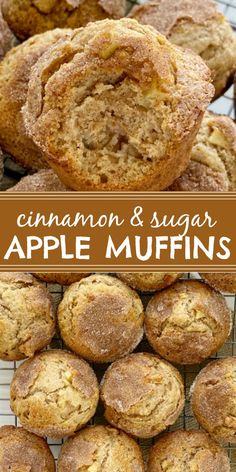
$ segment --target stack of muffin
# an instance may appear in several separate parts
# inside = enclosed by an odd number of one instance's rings
[[[236,38],[230,25],[212,0],[154,0],[135,7],[128,14],[126,0],[1,0],[3,19],[0,18],[0,52],[2,59],[0,66],[0,148],[31,174],[12,187],[11,191],[121,190],[228,191],[236,190],[236,124],[228,117],[213,114],[206,110],[211,101],[221,96],[232,83],[236,65]],[[14,42],[13,32],[21,43],[17,47],[10,49]]]
[[[54,459],[44,439],[46,436],[57,439],[69,438],[61,448],[58,463],[58,472],[141,472],[146,471],[140,448],[134,438],[153,438],[174,424],[183,411],[185,401],[184,382],[176,366],[200,364],[221,348],[231,333],[232,325],[232,314],[220,290],[236,293],[236,276],[232,274],[204,274],[205,281],[180,279],[181,273],[122,273],[115,276],[100,274],[37,274],[1,273],[0,278],[0,358],[6,362],[27,359],[18,367],[11,382],[10,395],[11,408],[24,428],[4,426],[0,429],[0,470],[51,472],[55,470]],[[191,389],[193,413],[204,430],[177,431],[160,436],[150,451],[147,467],[148,472],[172,471],[179,472],[230,472],[230,464],[227,454],[220,444],[236,443],[236,358],[231,357],[209,362],[196,378]],[[55,311],[49,290],[38,280],[69,285]],[[99,399],[108,425],[86,426],[96,413]],[[51,343],[57,324],[65,349],[44,349]],[[102,363],[105,368],[99,385],[94,369]],[[149,300],[145,307],[140,295],[149,292]],[[140,344],[145,333],[149,346]]]

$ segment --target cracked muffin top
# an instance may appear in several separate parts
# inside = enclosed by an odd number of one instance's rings
[[[167,362],[152,354],[144,353],[136,353],[115,362],[109,367],[104,376],[101,385],[101,399],[105,408],[105,417],[111,424],[137,437],[146,438],[153,437],[161,432],[174,423],[182,411],[184,404],[184,387],[182,379],[177,369]]]
[[[181,276],[181,274],[171,273],[161,273],[155,272],[153,273],[117,273],[116,275],[124,282],[128,284],[132,288],[142,292],[152,292],[160,290],[174,283],[177,278]]]
[[[197,376],[191,388],[191,400],[193,412],[197,420],[204,429],[209,432],[214,439],[221,443],[236,443],[236,357],[230,357],[218,360],[209,363]]]
[[[191,154],[191,160],[186,170],[172,185],[169,190],[176,191],[236,191],[236,125],[230,117],[216,114],[210,112],[206,112],[203,119],[200,129],[195,140]]]
[[[38,351],[47,346],[50,342],[55,332],[56,322],[51,297],[47,289],[30,274],[12,273],[0,273],[0,358],[9,361],[24,359],[26,357],[32,357]]]
[[[23,429],[12,426],[4,426],[0,428],[0,470],[3,472],[7,471],[18,472],[55,472],[56,470],[53,456],[45,440]]]
[[[97,380],[92,368],[84,361],[71,353],[60,350],[52,350],[38,354],[32,359],[25,361],[17,370],[12,380],[10,393],[11,407],[15,415],[18,416],[21,423],[24,427],[40,436],[47,436],[58,439],[71,435],[87,423],[95,413],[98,401],[99,394]]]
[[[147,338],[153,349],[168,361],[183,364],[195,364],[200,363],[207,358],[220,349],[230,334],[232,327],[232,315],[224,297],[219,293],[200,281],[187,280],[185,281],[180,281],[168,288],[155,295],[148,304],[145,315],[145,331]]]
[[[126,0],[2,0],[3,6],[3,15],[12,30],[20,39],[25,39],[36,34],[57,28],[77,28],[85,25],[89,22],[100,20],[107,18],[119,18],[125,15],[126,9]]]
[[[66,273],[62,272],[64,273],[35,273],[34,275],[41,280],[48,283],[64,285],[70,285],[73,283],[77,282],[86,277],[90,275],[89,273]]]
[[[190,150],[203,114],[213,94],[213,87],[210,83],[210,72],[199,56],[175,47],[168,40],[153,29],[128,18],[119,20],[106,20],[89,24],[84,28],[73,31],[71,35],[44,54],[32,71],[26,104],[23,113],[27,131],[35,142],[44,152],[49,164],[67,186],[76,190],[161,190],[171,184],[185,169],[190,157]]]
[[[149,461],[147,471],[150,472],[206,472],[230,472],[230,462],[226,451],[213,441],[208,434],[205,433],[198,430],[187,430],[189,431],[178,430],[178,431],[166,434],[155,443],[150,452]]]
[[[217,290],[234,294],[236,293],[236,274],[234,273],[200,273],[201,277],[211,286]]]
[[[111,276],[97,274],[83,279],[80,282],[72,284],[66,291],[58,309],[58,321],[61,335],[66,345],[72,350],[83,357],[93,362],[104,363],[113,361],[128,354],[134,350],[141,340],[143,336],[144,313],[141,299],[133,290],[121,281]]]
[[[66,442],[62,447],[58,463],[58,472],[112,472],[144,472],[144,465],[140,448],[134,440],[121,431],[107,426],[93,426],[84,429]]]
[[[130,17],[134,18],[143,24],[151,25],[164,35],[174,44],[192,50],[201,56],[212,72],[213,83],[215,87],[215,98],[219,97],[232,82],[234,73],[236,66],[236,40],[233,30],[224,15],[218,11],[216,2],[209,0],[151,0],[143,5],[137,6],[131,11]]]

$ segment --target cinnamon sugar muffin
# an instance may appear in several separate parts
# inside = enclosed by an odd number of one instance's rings
[[[198,281],[190,280],[183,280],[176,283],[170,287],[156,294],[149,302],[146,310],[145,319],[145,331],[149,342],[155,351],[163,357],[171,362],[183,364],[195,364],[200,363],[207,358],[220,349],[228,337],[232,327],[232,315],[223,296],[203,283]]]
[[[230,462],[226,451],[213,441],[208,434],[198,430],[190,430],[186,431],[182,430],[177,430],[177,431],[166,434],[155,443],[150,452],[150,456],[148,466],[148,472],[161,472],[165,471],[172,472],[230,472]]]
[[[35,352],[41,350],[49,344],[55,332],[56,322],[51,297],[47,289],[30,274],[12,273],[0,273],[0,359],[8,361],[18,360],[33,356]]]
[[[26,361],[19,367],[14,375],[11,385],[10,395],[11,407],[15,415],[18,416],[21,423],[24,427],[40,436],[47,436],[58,439],[71,435],[87,423],[95,413],[99,396],[97,380],[92,368],[84,361],[71,353],[60,350],[54,350],[41,353],[31,359]]]
[[[175,282],[177,278],[183,274],[171,273],[161,273],[157,272],[149,273],[139,273],[117,273],[116,275],[124,282],[134,289],[143,292],[152,292],[161,290]]]
[[[119,18],[125,15],[126,9],[126,0],[3,0],[3,12],[4,16],[11,28],[19,38],[25,39],[36,34],[51,30],[58,27],[63,28],[77,28],[85,25],[89,22],[100,20],[107,18]]]
[[[87,472],[91,471],[96,472],[144,472],[144,465],[140,448],[136,442],[130,437],[121,431],[107,426],[95,426],[85,428],[70,439],[63,445],[60,454],[58,464],[58,472],[76,472],[80,471]]]
[[[191,399],[193,412],[196,418],[202,427],[209,432],[214,439],[221,443],[236,443],[236,366],[236,357],[228,357],[230,358],[219,359],[208,364],[197,376],[191,390]]]
[[[146,353],[136,353],[117,361],[109,367],[104,376],[101,386],[101,398],[105,407],[105,417],[111,424],[137,437],[146,438],[152,437],[158,434],[174,423],[182,411],[184,404],[184,387],[182,379],[177,369],[167,362],[154,355]]]
[[[217,290],[224,292],[232,293],[236,293],[236,274],[234,273],[201,273],[200,276],[211,286]]]
[[[35,273],[34,275],[41,280],[48,283],[64,285],[70,285],[73,283],[77,282],[86,277],[90,275],[90,273]]]
[[[121,281],[111,276],[97,274],[83,279],[79,282],[72,284],[66,291],[58,309],[58,320],[60,332],[64,342],[72,351],[93,362],[104,363],[113,361],[132,352],[140,342],[143,336],[143,327],[144,319],[143,306],[140,298],[134,291]]]
[[[56,471],[54,459],[49,447],[44,439],[37,436],[23,429],[12,426],[4,426],[0,428],[0,470],[3,472],[9,471],[16,472],[54,472]]]
[[[147,26],[143,26],[130,19],[106,20],[90,24],[84,28],[73,32],[70,37],[44,55],[32,71],[27,102],[23,112],[28,133],[45,153],[48,162],[64,183],[75,190],[160,190],[165,188],[175,180],[187,166],[193,141],[200,125],[201,119],[213,92],[213,88],[210,82],[210,72],[199,56],[183,51],[170,44],[164,37]]]
[[[60,180],[53,170],[49,169],[43,169],[32,175],[28,175],[24,177],[12,187],[6,190],[8,192],[60,192],[69,190]]]
[[[18,162],[24,167],[37,169],[47,167],[47,164],[42,153],[33,142],[26,134],[21,112],[21,109],[25,102],[27,93],[30,70],[38,59],[49,46],[56,42],[61,38],[66,36],[68,30],[62,30],[58,29],[34,37],[12,49],[4,58],[0,65],[0,145],[4,151],[8,153]]]
[[[2,0],[0,0],[0,60],[2,59],[7,52],[8,51],[17,44],[17,41],[11,30],[10,30],[8,25],[3,18],[2,13]]]
[[[228,87],[232,83],[234,72],[236,68],[236,39],[233,30],[224,15],[218,11],[216,2],[209,0],[151,0],[143,5],[135,7],[129,15],[143,24],[151,25],[164,35],[174,44],[192,50],[201,56],[211,70],[215,89],[215,98],[219,97]]]
[[[191,155],[191,160],[186,170],[172,185],[169,190],[178,191],[236,191],[236,125],[230,117],[206,112],[203,119],[201,126],[193,147]]]

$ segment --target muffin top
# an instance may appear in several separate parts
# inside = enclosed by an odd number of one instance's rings
[[[156,356],[148,353],[136,353],[117,361],[109,367],[104,376],[101,386],[101,398],[105,407],[105,417],[111,424],[135,436],[145,438],[152,437],[164,430],[175,422],[182,410],[184,405],[184,388],[181,376],[177,370],[172,365]]]
[[[181,276],[181,274],[171,273],[164,273],[155,272],[151,273],[117,273],[117,276],[123,281],[133,288],[142,292],[150,292],[160,290],[172,284],[177,278]]]
[[[96,377],[91,367],[84,361],[72,354],[61,350],[45,351],[39,354],[32,359],[24,362],[17,370],[13,378],[11,385],[11,407],[13,411],[19,418],[23,426],[41,436],[49,436],[55,438],[61,438],[68,435],[71,435],[89,421],[96,411],[98,400],[98,387]]]
[[[161,472],[165,471],[172,472],[190,472],[194,471],[201,472],[230,472],[230,462],[226,451],[223,449],[212,440],[209,435],[198,430],[189,430],[187,431],[179,430],[175,432],[168,433],[158,440],[151,450],[148,466],[148,472]]]
[[[18,360],[33,356],[35,352],[43,348],[49,344],[54,334],[56,323],[51,297],[47,289],[41,284],[30,274],[16,273],[0,273],[0,358],[6,360]]]
[[[200,273],[201,277],[211,286],[220,291],[225,292],[232,293],[236,293],[236,274],[232,273]]]
[[[180,175],[186,166],[189,159],[188,147],[192,141],[196,126],[212,95],[213,88],[210,82],[210,73],[204,62],[196,55],[177,48],[168,42],[166,38],[148,27],[128,18],[119,20],[106,20],[89,24],[85,28],[76,30],[64,41],[44,55],[32,71],[27,102],[23,112],[27,130],[39,147],[46,152],[48,162],[64,183],[75,190],[117,190],[162,189],[174,181],[173,173]],[[176,154],[181,145],[181,158],[177,162]],[[175,165],[170,164],[170,159],[174,159]]]
[[[210,433],[210,435],[218,441],[224,443],[231,442],[236,444],[236,373],[236,357],[230,357],[211,362],[198,374],[191,389],[191,399],[193,412],[201,426]]]
[[[232,315],[223,296],[202,282],[193,280],[184,280],[176,283],[170,287],[156,294],[150,301],[146,309],[145,322],[145,330],[148,340],[156,352],[169,361],[184,364],[191,364],[200,363],[219,349],[229,336],[232,326]]]
[[[0,0],[0,60],[2,59],[7,52],[9,50],[17,44],[17,40],[13,34],[5,20],[3,19],[2,12],[2,0]]]
[[[28,175],[24,177],[12,187],[7,190],[9,192],[56,192],[67,191],[68,189],[59,179],[53,170],[49,169],[43,169],[38,172],[32,175]]]
[[[89,273],[66,273],[62,272],[64,273],[35,273],[34,275],[41,280],[48,283],[64,285],[70,285],[90,275]]]
[[[63,339],[67,346],[75,352],[89,360],[96,362],[110,362],[133,351],[142,338],[143,334],[143,328],[144,316],[142,303],[138,295],[130,288],[122,282],[111,276],[97,274],[86,278],[70,286],[65,293],[62,301],[59,306],[58,313],[59,328]]]
[[[94,472],[144,472],[144,465],[140,448],[134,440],[121,431],[107,426],[93,426],[84,429],[66,442],[62,447],[58,463],[58,472],[77,472],[82,469],[85,472],[92,470]]]
[[[45,440],[21,428],[17,428],[13,426],[4,426],[0,428],[0,470],[3,472],[7,471],[18,472],[55,472],[55,465],[53,456]]]

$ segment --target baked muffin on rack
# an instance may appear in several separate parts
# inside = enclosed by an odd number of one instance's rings
[[[44,439],[37,436],[29,432],[22,428],[18,428],[13,426],[4,426],[0,428],[0,470],[3,472],[9,471],[16,472],[28,472],[32,471],[37,472],[55,472],[56,470],[54,459],[49,447]]]
[[[213,83],[215,87],[215,99],[224,93],[224,92],[232,82],[236,66],[236,39],[233,30],[224,15],[218,11],[216,2],[209,0],[151,0],[139,6],[134,7],[130,15],[141,23],[152,26],[167,37],[174,44],[192,50],[201,56],[212,72]]]
[[[77,472],[80,470],[98,472],[144,472],[144,465],[141,451],[137,443],[130,437],[121,431],[107,426],[91,426],[84,429],[65,442],[60,453],[58,463],[58,472]]]
[[[107,20],[89,24],[85,28],[74,31],[69,37],[44,54],[32,71],[27,100],[23,113],[27,130],[34,141],[45,154],[49,164],[67,186],[76,190],[163,190],[174,181],[185,169],[190,158],[190,151],[204,112],[213,94],[213,87],[210,83],[210,71],[199,56],[175,47],[153,29],[142,25],[132,19],[122,19],[117,21]]]
[[[20,39],[25,39],[36,34],[57,28],[77,28],[81,26],[85,26],[88,22],[92,22],[108,18],[119,18],[124,16],[126,12],[126,0],[2,0],[3,6],[3,14],[10,27]]]
[[[217,290],[228,293],[236,294],[236,274],[234,273],[200,273],[201,277],[211,286]]]
[[[73,283],[77,282],[86,277],[90,275],[90,273],[68,273],[64,272],[62,273],[35,273],[34,275],[42,281],[48,283],[64,285],[70,285]]]
[[[152,292],[161,290],[175,282],[177,278],[183,274],[171,273],[161,273],[157,272],[149,273],[138,273],[117,273],[116,275],[124,282],[134,289],[143,292]]]

